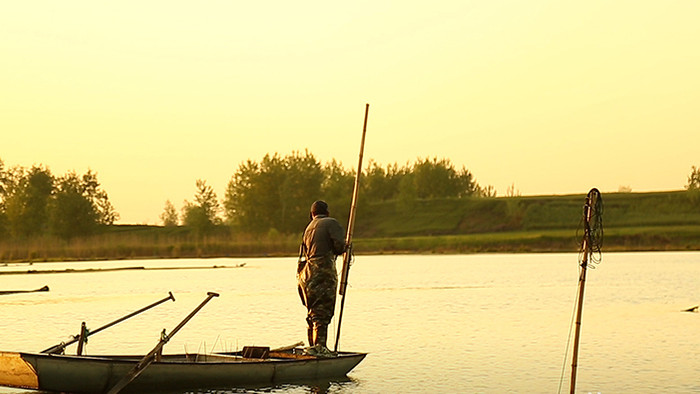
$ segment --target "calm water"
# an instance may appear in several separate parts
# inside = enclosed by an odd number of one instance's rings
[[[577,254],[520,254],[516,255],[457,255],[359,256],[352,269],[341,336],[341,349],[369,352],[369,356],[349,375],[350,380],[319,385],[287,385],[258,389],[264,392],[300,393],[324,391],[336,393],[475,392],[557,393],[563,364],[567,364],[562,392],[568,392],[570,356],[564,361],[578,278]],[[170,290],[177,298],[89,338],[87,354],[146,354],[156,343],[163,327],[170,331],[204,299],[208,290],[220,293],[172,339],[165,349],[166,353],[228,351],[248,345],[285,346],[305,339],[305,309],[300,305],[295,286],[295,258],[174,260],[45,264],[0,267],[0,271],[36,269],[143,266],[201,266],[246,264],[241,268],[220,269],[129,271],[58,274],[0,275],[0,290],[37,288],[48,284],[51,292],[0,296],[0,351],[40,351],[77,333],[83,320],[92,330],[165,297]],[[625,393],[700,392],[700,314],[679,312],[700,303],[700,253],[606,253],[600,266],[589,272],[586,290],[577,388],[579,392]],[[18,393],[22,390],[0,389],[1,393]]]

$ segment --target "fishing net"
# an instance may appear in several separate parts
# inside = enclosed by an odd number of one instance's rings
[[[588,194],[583,209],[583,213],[581,223],[577,232],[577,239],[582,239],[579,251],[579,264],[584,265],[589,263],[589,268],[593,268],[602,261],[602,256],[601,252],[603,241],[603,202],[602,197],[598,189],[594,188]],[[580,234],[581,229],[583,232],[582,238]]]

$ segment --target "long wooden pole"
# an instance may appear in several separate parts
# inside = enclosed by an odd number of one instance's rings
[[[585,252],[582,264],[581,265],[581,272],[579,280],[579,288],[577,310],[577,316],[575,326],[575,335],[573,351],[572,368],[571,377],[570,392],[571,394],[575,393],[575,389],[577,373],[577,361],[578,357],[581,323],[586,275],[587,267],[586,269],[587,261],[587,252]]]
[[[575,394],[575,389],[577,373],[577,365],[580,337],[582,315],[585,285],[587,268],[589,257],[591,253],[591,228],[590,224],[594,208],[597,203],[597,190],[591,190],[588,194],[584,208],[584,235],[582,243],[582,247],[583,255],[581,265],[581,271],[579,281],[579,285],[577,307],[577,313],[575,325],[575,334],[573,352],[570,391],[571,394]]]
[[[362,170],[362,165],[366,131],[368,116],[369,104],[366,104],[358,164],[353,191],[351,207],[349,215],[349,219],[345,242],[347,247],[343,255],[343,264],[341,272],[341,277],[339,285],[339,292],[341,298],[338,322],[338,327],[335,342],[334,351],[337,352],[338,350],[342,319],[348,280],[349,271],[352,254],[352,241],[356,214],[356,210],[359,187]]]

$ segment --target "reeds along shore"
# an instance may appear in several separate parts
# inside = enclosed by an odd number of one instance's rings
[[[67,240],[49,237],[38,239],[8,242],[0,240],[0,261],[5,263],[16,262],[69,261],[142,259],[159,258],[197,258],[263,256],[287,255],[298,246],[298,241],[289,236],[256,236],[243,234],[234,236],[228,235],[195,236],[185,235],[160,235],[153,232],[146,235],[138,233],[121,232],[104,234]]]
[[[46,238],[21,242],[0,241],[0,263],[142,259],[168,258],[263,257],[287,256],[293,259],[298,252],[299,235],[217,235],[201,237],[187,236],[166,236],[154,237],[121,232],[70,240]],[[354,242],[356,254],[434,253],[438,254],[576,252],[579,241],[574,230],[549,230],[545,231],[528,231],[475,234],[368,238],[356,238]],[[645,251],[700,250],[700,225],[694,226],[667,226],[647,228],[633,228],[611,229],[606,232],[604,250],[609,251]]]

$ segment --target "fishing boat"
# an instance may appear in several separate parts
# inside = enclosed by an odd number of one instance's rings
[[[207,389],[223,389],[281,382],[314,381],[343,377],[365,358],[366,353],[339,352],[336,357],[323,358],[305,355],[301,348],[265,352],[265,348],[251,347],[238,352],[226,353],[164,355],[158,360],[153,362],[141,373],[118,392],[144,392],[183,391]],[[109,393],[124,377],[129,375],[143,356],[86,356],[32,353],[0,352],[0,385],[19,388],[56,392],[87,393]]]
[[[342,378],[365,358],[366,353],[346,352],[336,352],[327,357],[309,355],[300,347],[303,343],[272,350],[268,347],[252,346],[245,347],[239,352],[227,352],[207,354],[183,354],[163,355],[163,346],[208,302],[220,294],[209,291],[206,299],[168,334],[163,330],[160,341],[146,356],[113,355],[109,356],[83,356],[83,345],[90,336],[174,298],[172,294],[152,304],[94,330],[88,330],[83,322],[79,333],[66,342],[62,342],[38,353],[22,352],[0,352],[0,386],[40,390],[48,392],[91,393],[154,392],[223,389],[282,382],[303,381],[315,381]],[[76,355],[65,355],[66,346],[78,342]]]

